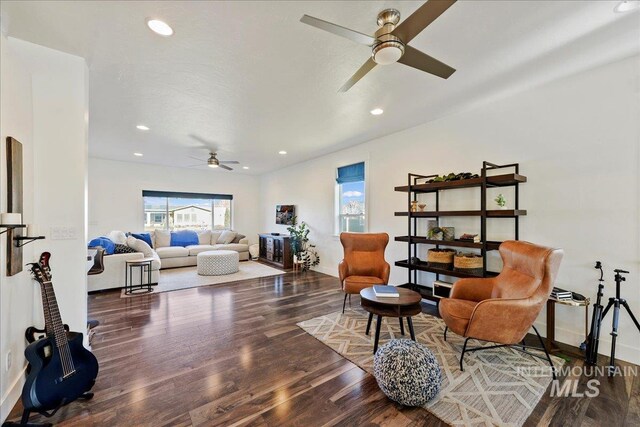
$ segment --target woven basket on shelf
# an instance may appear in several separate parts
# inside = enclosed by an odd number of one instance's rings
[[[429,249],[427,255],[427,266],[434,268],[447,269],[451,269],[453,264],[455,251],[451,249],[437,249]]]
[[[478,254],[468,253],[459,253],[454,256],[453,263],[454,271],[461,272],[481,276],[483,273],[483,260],[482,256]]]

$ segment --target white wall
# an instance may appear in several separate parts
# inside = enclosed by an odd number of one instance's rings
[[[521,187],[521,207],[529,211],[521,221],[521,239],[564,249],[565,253],[557,284],[595,298],[597,273],[593,268],[595,260],[602,260],[611,286],[613,268],[621,267],[631,271],[623,290],[633,310],[640,315],[640,244],[639,211],[640,115],[639,80],[640,60],[638,56],[556,81],[504,99],[495,101],[470,111],[462,112],[263,176],[262,183],[261,215],[265,231],[286,231],[286,227],[274,225],[275,204],[296,204],[298,218],[309,224],[321,258],[320,271],[334,275],[343,253],[338,238],[333,235],[335,168],[363,160],[367,162],[369,231],[388,231],[392,240],[385,255],[389,262],[406,258],[406,244],[393,241],[393,236],[406,235],[406,218],[394,217],[394,211],[406,210],[406,194],[394,192],[394,185],[406,185],[407,172],[425,174],[467,171],[479,172],[483,160],[504,164],[518,161],[529,182]],[[584,311],[559,306],[556,321],[556,338],[577,346],[584,339]],[[620,358],[640,364],[640,336],[626,314],[622,314],[618,351]],[[442,196],[449,209],[475,208],[479,203],[478,190],[457,190],[457,194],[448,193]],[[391,284],[407,283],[406,269],[392,267]],[[504,223],[491,225],[492,237],[508,238]],[[457,234],[474,229],[476,223],[453,221]],[[600,350],[608,352],[608,332],[603,332]],[[537,323],[543,326],[546,318],[543,311]],[[612,295],[612,286],[607,287],[607,296]]]
[[[112,230],[141,231],[144,225],[142,191],[147,190],[233,194],[232,217],[234,230],[246,235],[252,243],[257,242],[257,234],[260,230],[259,209],[259,180],[256,176],[232,173],[222,170],[204,170],[181,168],[172,168],[147,164],[90,158],[89,163],[89,238],[104,235]]]
[[[0,420],[4,420],[20,393],[24,367],[22,353],[24,349],[24,330],[34,322],[34,302],[38,296],[27,271],[10,277],[6,277],[6,233],[0,236],[0,401],[1,405]],[[15,51],[4,36],[0,36],[0,74],[1,78],[0,133],[0,211],[7,212],[6,141],[7,136],[12,136],[23,144],[23,165],[33,165],[33,121],[30,71],[17,55]],[[23,177],[23,189],[24,193],[23,216],[25,222],[33,222],[33,167],[25,167]],[[33,260],[34,249],[32,245],[24,246],[23,259],[25,263]],[[11,365],[8,369],[6,355],[11,352]]]
[[[87,302],[86,297],[86,211],[88,90],[87,67],[83,59],[16,39],[2,37],[2,169],[4,170],[5,136],[14,136],[24,144],[25,154],[23,161],[24,181],[25,222],[37,225],[46,239],[25,246],[24,263],[35,261],[42,251],[51,251],[55,290],[62,318],[75,331],[84,331],[86,327]],[[42,310],[37,285],[31,281],[26,270],[14,277],[5,277],[4,249],[0,261],[0,276],[2,283],[2,337],[0,341],[0,366],[2,405],[1,416],[3,420],[18,398],[24,378],[24,329],[33,324],[42,325]],[[65,240],[52,240],[51,227],[66,227],[75,231],[75,237]],[[2,173],[1,200],[3,211],[6,206],[6,175]],[[11,369],[7,372],[5,366],[6,354],[11,351]],[[4,235],[0,244],[6,246]]]

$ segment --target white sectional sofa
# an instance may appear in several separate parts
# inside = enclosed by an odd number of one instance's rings
[[[157,284],[160,276],[160,270],[170,268],[190,266],[195,266],[197,261],[197,253],[214,250],[233,250],[238,252],[240,261],[250,260],[249,249],[249,240],[236,232],[231,242],[226,243],[230,238],[229,233],[223,235],[222,231],[205,230],[198,233],[199,245],[177,246],[170,246],[171,236],[168,231],[160,231],[150,232],[153,248],[148,255],[154,258],[152,265],[152,283]],[[145,254],[141,252],[113,254],[104,257],[104,272],[97,275],[88,276],[88,292],[116,288],[122,288],[125,284],[125,261],[144,258]],[[115,243],[123,243],[118,236],[122,232],[113,232],[108,234]],[[140,280],[139,274],[133,274],[133,284],[139,284]]]

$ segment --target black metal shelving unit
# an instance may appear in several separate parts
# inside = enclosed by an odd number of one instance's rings
[[[400,267],[407,268],[408,281],[402,286],[411,288],[420,292],[426,298],[436,302],[440,299],[433,294],[433,288],[419,283],[418,276],[419,271],[434,273],[438,281],[441,275],[460,278],[475,277],[490,277],[498,274],[487,270],[487,252],[497,250],[501,241],[488,241],[487,230],[487,218],[514,218],[514,239],[519,241],[519,218],[527,214],[526,210],[519,209],[519,185],[527,182],[527,178],[519,174],[519,163],[500,165],[484,161],[480,177],[463,180],[444,182],[425,182],[439,175],[422,175],[409,173],[406,186],[395,187],[395,191],[407,193],[407,211],[395,212],[395,216],[407,216],[407,236],[395,236],[395,241],[407,242],[407,259],[396,261],[395,265]],[[443,247],[455,247],[479,249],[483,259],[482,275],[474,275],[466,273],[429,267],[426,262],[420,261],[411,263],[412,258],[418,258],[418,245],[430,245],[437,248]],[[418,220],[422,218],[436,219],[439,226],[441,217],[453,217],[455,216],[479,217],[480,221],[480,242],[434,240],[417,235]],[[480,188],[480,210],[440,211],[440,192],[462,188]],[[497,187],[515,187],[514,209],[504,210],[495,210],[487,209],[487,189]],[[424,212],[411,212],[411,202],[417,199],[417,194],[435,193],[435,210]],[[507,173],[492,174],[502,170],[512,170]]]

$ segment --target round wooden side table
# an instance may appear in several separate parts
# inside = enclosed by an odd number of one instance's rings
[[[421,295],[417,292],[402,288],[396,288],[400,296],[398,297],[377,297],[374,292],[373,287],[360,290],[361,301],[361,305],[363,309],[370,313],[367,324],[366,334],[369,335],[373,315],[377,315],[376,329],[373,353],[377,351],[379,340],[380,329],[383,316],[390,317],[395,317],[399,319],[400,329],[401,334],[404,335],[404,329],[403,318],[406,318],[407,323],[411,338],[415,342],[415,335],[412,322],[411,317],[421,313],[422,309],[420,304],[421,300]]]

